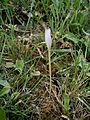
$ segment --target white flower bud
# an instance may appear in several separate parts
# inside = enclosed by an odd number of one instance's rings
[[[47,29],[46,27],[45,32],[45,41],[48,48],[49,50],[51,47],[52,41],[51,36],[51,32],[50,28]]]

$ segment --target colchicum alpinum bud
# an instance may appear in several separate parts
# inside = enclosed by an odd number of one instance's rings
[[[48,48],[49,50],[51,47],[52,41],[51,36],[51,32],[50,28],[47,29],[46,27],[45,32],[45,41]]]

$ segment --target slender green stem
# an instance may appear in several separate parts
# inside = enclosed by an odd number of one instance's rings
[[[50,49],[48,49],[48,53],[49,61],[49,70],[50,82],[50,94],[51,92],[51,88],[52,84],[51,77],[51,53]]]

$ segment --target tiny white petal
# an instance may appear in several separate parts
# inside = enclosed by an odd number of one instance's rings
[[[50,28],[46,29],[45,30],[45,41],[48,48],[49,50],[51,47],[52,41],[51,36],[51,32]]]

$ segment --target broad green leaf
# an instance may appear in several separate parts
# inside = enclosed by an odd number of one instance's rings
[[[82,0],[75,0],[74,7],[76,10],[79,8],[81,1]]]
[[[16,60],[16,70],[18,70],[21,74],[24,66],[24,61],[22,60]]]
[[[70,99],[68,95],[66,94],[63,95],[64,99],[64,108],[66,111],[67,112],[68,112],[70,108],[70,104],[69,106]]]
[[[10,0],[2,0],[0,1],[4,3],[7,4],[7,2]]]
[[[5,86],[7,87],[3,87],[0,92],[0,97],[4,96],[4,95],[9,93],[10,89],[10,86]]]
[[[71,49],[55,49],[51,51],[58,52],[71,52]]]
[[[8,80],[2,80],[1,76],[0,79],[0,85],[5,86],[3,87],[8,86],[10,86],[8,82],[6,81]]]
[[[78,21],[81,26],[83,24],[86,17],[84,12],[79,12],[78,15]]]
[[[5,116],[6,117],[4,109],[0,107],[0,120],[5,120]]]
[[[76,38],[74,34],[69,32],[69,33],[66,34],[65,37],[70,40],[74,42],[76,45],[80,40],[77,38]]]

